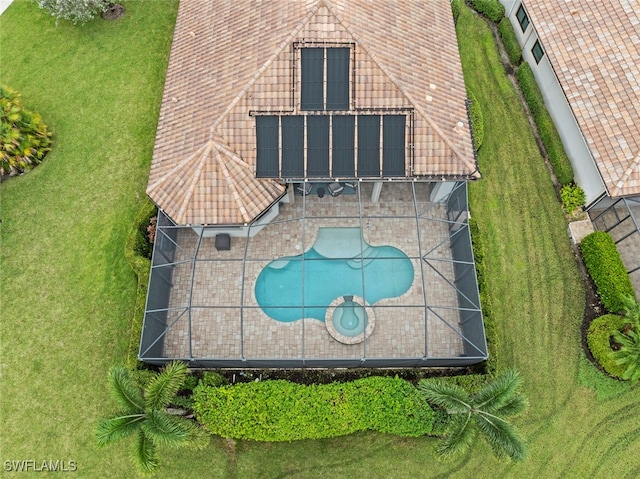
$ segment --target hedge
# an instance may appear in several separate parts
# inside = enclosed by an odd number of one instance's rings
[[[632,284],[613,239],[609,233],[597,231],[586,236],[581,243],[581,249],[586,267],[596,286],[598,294],[604,306],[609,312],[617,313],[623,310],[623,299],[625,295],[635,297]]]
[[[464,0],[452,0],[451,2],[452,16],[453,14],[454,23],[457,23],[462,7],[463,8],[464,4]]]
[[[522,59],[522,51],[517,39],[513,26],[509,19],[506,17],[502,19],[498,25],[498,31],[506,51],[508,57],[512,65],[517,66],[519,65]]]
[[[554,123],[549,113],[546,108],[542,94],[538,86],[530,66],[527,62],[523,62],[517,70],[516,75],[519,84],[537,128],[541,139],[547,152],[548,157],[558,181],[564,186],[572,183],[574,176],[572,167]]]
[[[467,96],[471,101],[469,105],[469,117],[470,115],[475,150],[479,150],[483,142],[484,134],[484,122],[482,108],[475,95],[471,90],[467,89]]]
[[[603,369],[609,374],[615,377],[622,378],[626,368],[621,365],[617,365],[615,360],[612,356],[613,351],[610,346],[610,338],[615,331],[619,331],[623,329],[627,321],[626,317],[612,314],[607,314],[597,318],[591,322],[588,331],[587,340],[588,346],[594,358]]]
[[[489,19],[496,23],[501,21],[505,14],[505,9],[503,5],[497,0],[469,0],[470,5],[479,13],[485,16]]]
[[[197,420],[201,422],[210,433],[229,438],[258,440],[271,442],[326,438],[350,434],[359,431],[370,430],[403,436],[418,437],[431,433],[434,416],[433,411],[412,384],[399,378],[383,377],[368,377],[351,382],[322,385],[302,385],[283,380],[263,381],[216,387],[209,387],[201,384],[194,391],[194,411]]]

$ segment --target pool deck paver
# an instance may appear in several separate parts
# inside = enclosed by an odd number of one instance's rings
[[[170,307],[193,306],[166,332],[165,353],[171,357],[280,359],[295,358],[317,359],[338,358],[364,358],[455,357],[463,353],[455,290],[426,262],[419,259],[420,244],[423,254],[435,248],[428,256],[443,276],[453,281],[453,266],[449,247],[447,222],[437,220],[445,218],[444,205],[427,202],[428,194],[424,191],[417,205],[424,217],[416,228],[415,211],[409,184],[384,185],[380,203],[362,202],[363,219],[336,217],[342,215],[358,215],[358,199],[356,195],[343,195],[335,198],[297,197],[295,203],[281,205],[279,217],[250,240],[245,263],[241,261],[247,246],[245,238],[233,238],[231,251],[216,251],[213,238],[203,238],[198,254],[196,265],[193,294],[189,299],[192,263],[179,264],[174,271]],[[323,322],[315,319],[307,319],[284,323],[269,318],[260,308],[255,297],[255,282],[261,270],[273,259],[301,254],[313,245],[319,227],[362,226],[364,239],[373,246],[389,245],[399,248],[409,256],[414,266],[414,281],[408,291],[400,297],[382,300],[374,305],[376,324],[371,336],[360,344],[348,345],[338,342],[329,335]],[[182,259],[188,259],[197,242],[197,235],[191,230],[180,230],[179,244],[185,248]],[[371,185],[361,185],[363,198],[369,198]],[[191,327],[191,348],[189,348],[189,323]],[[179,316],[177,311],[170,315],[170,319]],[[306,220],[302,222],[303,206]],[[406,215],[399,219],[393,215]]]

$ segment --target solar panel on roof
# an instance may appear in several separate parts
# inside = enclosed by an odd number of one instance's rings
[[[282,116],[282,177],[287,178],[300,178],[304,176],[304,116]]]
[[[307,176],[312,177],[329,177],[329,116],[307,116]]]
[[[256,144],[257,148],[256,169],[256,177],[260,178],[279,177],[279,120],[277,116],[256,116]]]
[[[326,110],[349,110],[349,72],[350,52],[350,48],[329,48],[326,50],[327,56],[327,87]]]
[[[380,115],[360,115],[358,118],[358,145],[357,166],[358,177],[380,177]]]
[[[324,110],[323,78],[324,72],[324,48],[301,48],[301,110]]]
[[[332,177],[355,177],[354,160],[354,140],[355,118],[353,115],[334,115],[332,118]]]
[[[405,176],[405,125],[406,117],[403,115],[385,115],[383,118],[383,176]]]

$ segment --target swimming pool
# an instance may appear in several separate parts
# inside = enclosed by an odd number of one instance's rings
[[[359,296],[372,305],[382,299],[400,296],[407,291],[413,282],[414,274],[413,266],[407,255],[397,248],[388,245],[375,247],[368,244],[363,240],[360,228],[322,228],[315,245],[301,255],[284,257],[274,260],[264,267],[257,279],[255,289],[256,299],[261,308],[269,317],[282,322],[289,322],[305,318],[314,318],[324,322],[328,306],[339,296]]]

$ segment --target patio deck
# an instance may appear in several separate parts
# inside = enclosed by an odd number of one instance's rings
[[[296,196],[295,203],[281,205],[279,216],[251,239],[232,237],[231,251],[216,251],[213,238],[202,238],[196,261],[191,261],[199,236],[191,229],[179,229],[176,255],[171,288],[167,324],[173,324],[166,333],[163,352],[166,357],[235,359],[242,357],[259,359],[392,358],[428,357],[449,358],[464,354],[457,295],[454,286],[454,269],[449,242],[450,228],[444,204],[430,202],[428,184],[418,185],[415,205],[410,183],[385,185],[379,203],[370,202],[372,184],[362,184],[360,196],[344,194],[338,197]],[[301,254],[312,246],[320,227],[362,227],[364,239],[371,245],[392,245],[407,254],[414,266],[414,280],[408,291],[400,297],[382,300],[375,304],[375,327],[370,337],[360,344],[347,345],[334,340],[326,330],[324,322],[312,318],[285,323],[273,320],[262,311],[255,298],[255,284],[260,271],[273,259]]]

